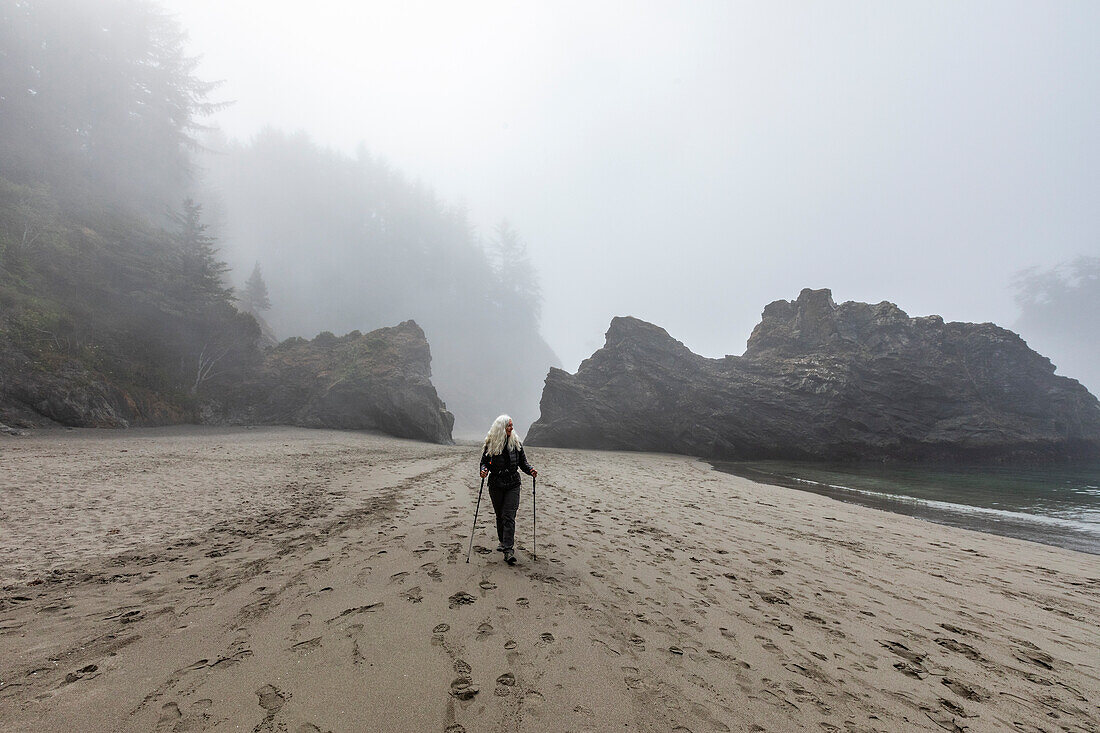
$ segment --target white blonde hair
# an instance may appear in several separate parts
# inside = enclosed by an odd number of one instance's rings
[[[482,450],[489,455],[499,455],[505,448],[505,440],[509,449],[517,449],[521,447],[521,443],[517,437],[514,429],[509,437],[505,429],[508,423],[513,422],[511,417],[505,414],[497,417],[494,421],[485,439]]]

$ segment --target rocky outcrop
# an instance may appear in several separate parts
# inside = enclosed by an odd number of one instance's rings
[[[23,428],[57,426],[115,428],[136,425],[154,426],[193,421],[194,416],[192,412],[147,389],[119,387],[106,375],[73,358],[57,356],[48,361],[26,354],[12,341],[0,337],[0,422]]]
[[[1029,349],[1018,335],[992,324],[946,323],[938,316],[911,318],[893,304],[834,303],[828,290],[803,290],[796,300],[769,303],[742,356],[710,359],[694,354],[659,327],[633,318],[614,318],[603,347],[582,363],[575,376],[553,368],[545,379],[540,418],[528,431],[527,443],[535,445],[672,452],[723,459],[934,460],[993,460],[1091,458],[1100,457],[1100,402],[1075,380],[1056,376],[1051,361]]]
[[[123,384],[111,371],[92,369],[73,358],[57,357],[48,363],[21,352],[12,341],[0,339],[0,424],[16,428],[57,426],[113,428],[191,423],[248,424],[276,424],[347,429],[374,429],[397,436],[442,443],[450,443],[453,417],[438,396],[430,380],[430,348],[422,330],[411,320],[394,327],[379,329],[364,335],[356,331],[340,338],[326,332],[309,341],[294,337],[264,351],[253,367],[221,376],[203,387],[198,396],[165,395]]]
[[[238,387],[235,395],[227,399],[220,415],[213,411],[209,418],[236,424],[285,424],[309,427],[379,430],[395,436],[441,443],[450,443],[454,419],[437,394],[430,380],[431,351],[422,329],[411,319],[391,328],[382,328],[363,335],[356,331],[340,338],[326,332],[309,341],[294,337],[267,351],[262,366]]]

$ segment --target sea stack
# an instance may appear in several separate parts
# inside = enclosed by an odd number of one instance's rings
[[[659,327],[631,317],[613,318],[604,346],[581,364],[575,375],[551,368],[544,385],[540,419],[528,430],[527,442],[533,445],[670,452],[720,459],[914,460],[995,461],[1100,458],[1100,402],[1077,381],[1056,375],[1051,361],[1030,349],[1019,335],[990,323],[946,323],[938,316],[912,318],[892,303],[833,302],[829,289],[804,289],[795,301],[779,300],[767,305],[743,355],[711,360],[693,353]]]

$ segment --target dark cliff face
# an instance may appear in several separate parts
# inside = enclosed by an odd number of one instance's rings
[[[340,338],[326,332],[309,341],[291,338],[266,352],[264,361],[257,373],[239,386],[236,396],[227,400],[220,419],[231,423],[278,424],[345,429],[377,429],[392,435],[440,443],[450,443],[454,418],[439,398],[430,380],[430,348],[422,330],[414,321],[406,321],[395,327],[378,329],[367,334],[353,332]]]
[[[194,412],[170,397],[152,390],[133,385],[120,386],[106,370],[96,371],[80,360],[62,356],[46,361],[38,355],[24,352],[18,344],[0,335],[0,422],[19,427],[40,427],[57,426],[115,428],[133,425],[152,426],[195,421]]]
[[[903,459],[920,460],[986,460],[1049,459],[1100,456],[1100,403],[1076,381],[1055,375],[1051,361],[1030,350],[1016,334],[991,324],[945,323],[940,317],[910,318],[893,304],[833,303],[829,290],[804,290],[796,300],[769,303],[742,356],[711,360],[692,353],[662,329],[633,318],[614,318],[604,347],[582,363],[576,375],[552,369],[545,382],[541,417],[527,433],[531,445],[661,451],[735,460],[770,458],[849,460]]]

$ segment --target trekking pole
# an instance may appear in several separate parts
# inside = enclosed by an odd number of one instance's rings
[[[537,561],[537,511],[536,488],[536,479],[533,475],[532,480],[533,502],[533,547],[532,558]]]
[[[472,552],[472,546],[474,535],[476,528],[477,516],[480,504],[480,500],[482,495],[482,491],[484,487],[485,479],[483,476],[481,482],[481,488],[479,488],[478,500],[475,509],[475,513],[473,527],[471,531],[470,547],[469,548],[466,563],[470,563],[470,556]]]

